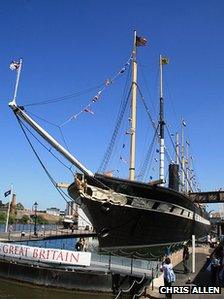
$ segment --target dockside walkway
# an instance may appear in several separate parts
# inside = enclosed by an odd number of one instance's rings
[[[171,285],[176,286],[211,286],[211,273],[208,269],[210,262],[209,258],[208,258],[214,249],[204,247],[198,250],[196,249],[196,258],[195,256],[196,266],[195,273],[184,274],[183,269],[183,265],[182,261],[176,264],[174,268],[174,271],[176,275],[176,282]],[[166,296],[159,293],[159,287],[164,285],[163,280],[163,274],[161,273],[158,278],[154,279],[153,283],[148,287],[146,293],[145,297],[140,298],[154,298],[156,299],[163,298]],[[224,298],[224,283],[219,285],[222,289],[222,294],[218,295],[214,294],[207,294],[209,295],[201,294],[178,294],[172,295],[172,299],[189,299],[193,298],[200,299],[204,298],[215,299]],[[190,255],[190,266],[192,262],[192,255]]]
[[[23,233],[21,231],[3,232],[0,233],[0,242],[15,242],[17,241],[24,242],[32,240],[32,241],[39,240],[53,239],[55,238],[60,239],[58,238],[87,237],[91,237],[96,236],[96,233],[92,231],[84,230],[75,230],[73,231],[70,229],[57,228],[57,229],[46,230],[38,231],[36,237],[33,232],[34,231],[27,231]]]

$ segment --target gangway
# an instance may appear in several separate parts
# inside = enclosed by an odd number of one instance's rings
[[[219,203],[223,202],[224,204],[224,191],[218,190],[220,191],[216,191],[200,192],[195,192],[189,193],[189,195],[192,200],[193,201],[199,203]]]

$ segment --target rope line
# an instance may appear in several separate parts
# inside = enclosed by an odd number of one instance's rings
[[[188,178],[188,177],[187,173],[185,169],[183,169],[181,161],[181,158],[178,154],[178,158],[177,156],[182,172],[183,171],[185,179],[186,179],[191,190],[193,193],[193,190],[191,182]],[[166,128],[171,141],[171,143],[175,151],[176,151],[176,147],[171,135],[171,134],[168,127],[165,125]]]
[[[25,137],[34,153],[40,164],[44,170],[52,184],[55,188],[57,191],[65,201],[67,204],[71,203],[69,202],[74,200],[62,190],[57,187],[57,183],[56,182],[51,175],[42,161],[34,147],[31,142],[24,128],[24,127],[35,137],[25,125],[21,121],[17,115],[16,116],[17,120],[25,136]],[[92,224],[82,217],[78,212],[74,210],[73,205],[72,207],[72,211],[77,213],[79,217],[86,221],[89,225],[93,225]],[[69,201],[65,198],[69,198]]]
[[[145,175],[147,170],[147,166],[150,170],[151,164],[151,163],[149,163],[150,158],[152,154],[153,147],[157,136],[159,125],[158,125],[156,129],[151,143],[146,154],[146,158],[145,158],[144,162],[143,162],[138,175],[139,177],[143,177],[143,179],[145,179]],[[152,158],[151,161],[152,162]]]
[[[101,84],[94,87],[92,87],[83,91],[79,91],[66,95],[60,97],[52,98],[48,98],[48,99],[33,103],[23,105],[24,107],[33,106],[43,105],[55,103],[62,101],[68,100],[81,95],[86,94],[90,92],[103,86],[105,84]]]
[[[160,137],[158,130],[158,125],[156,125],[156,123],[153,119],[150,113],[150,110],[147,105],[144,97],[138,84],[137,85],[137,86],[140,96],[141,99],[144,107],[146,111],[147,115],[148,116],[153,128],[154,128],[155,131],[157,131],[157,140],[159,143]],[[169,153],[169,152],[165,146],[164,150],[166,157],[169,162],[169,163],[173,161],[170,154]]]
[[[59,131],[62,138],[63,143],[64,141],[65,147],[66,147],[68,151],[70,151],[67,141],[63,133],[62,128],[58,125],[56,125],[56,124],[49,121],[42,117],[41,117],[34,113],[29,111],[26,111],[30,114],[36,117],[36,118],[41,120],[57,128],[58,128]],[[72,164],[71,163],[70,168],[72,168]],[[26,126],[27,130],[29,129]],[[37,140],[40,142],[38,138]],[[30,132],[32,135],[31,131]],[[35,136],[34,134],[33,136]]]
[[[111,78],[113,79],[107,79],[103,85],[103,86],[95,95],[85,107],[79,112],[71,116],[60,125],[60,127],[62,127],[71,121],[75,119],[77,119],[78,116],[85,112],[92,114],[94,114],[94,112],[92,110],[92,105],[100,100],[104,91],[110,86],[111,86],[114,81],[125,72],[130,65],[132,60],[132,56],[131,56],[121,69]]]
[[[115,127],[110,141],[106,151],[104,157],[98,170],[98,172],[105,172],[106,169],[109,163],[114,147],[117,136],[123,119],[124,114],[126,110],[129,99],[131,92],[131,87],[126,98],[122,103],[120,109],[117,119]]]
[[[38,119],[43,121],[55,127],[59,128],[59,125],[55,124],[56,123],[51,122],[44,118],[39,116],[36,114],[26,109],[27,112],[32,115]]]

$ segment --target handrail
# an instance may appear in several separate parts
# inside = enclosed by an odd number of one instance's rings
[[[146,293],[146,287],[144,286],[142,290],[137,294],[134,294],[132,298],[132,299],[139,298],[144,294]]]
[[[145,272],[140,281],[134,280],[130,287],[127,289],[126,290],[120,289],[119,293],[116,295],[115,299],[119,299],[120,295],[122,295],[122,293],[127,293],[131,291],[135,284],[139,285],[143,282],[146,277],[146,276]]]

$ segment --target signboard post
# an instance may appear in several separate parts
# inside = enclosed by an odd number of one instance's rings
[[[192,273],[195,273],[195,235],[192,235]]]

